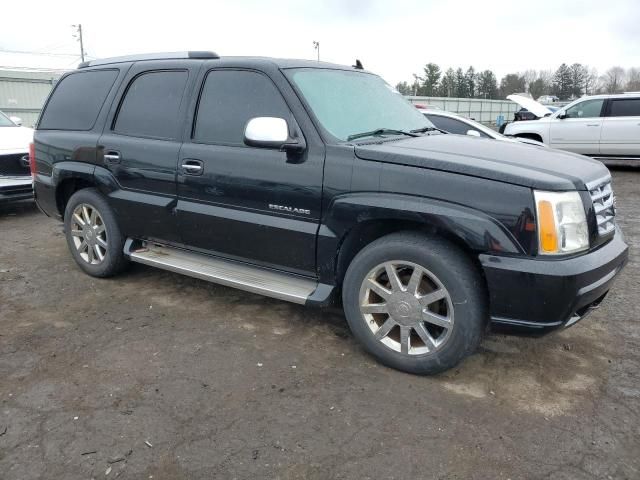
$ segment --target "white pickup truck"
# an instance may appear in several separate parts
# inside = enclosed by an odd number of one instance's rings
[[[511,95],[507,98],[519,104],[541,118],[537,120],[512,122],[506,126],[504,134],[541,141],[551,147],[591,156],[610,164],[640,164],[640,92],[611,95],[585,96],[554,112],[532,99],[518,95]]]
[[[29,146],[33,139],[33,129],[20,126],[20,120],[14,117],[10,118],[0,112],[0,204],[21,200],[27,200],[33,198],[32,179],[29,164]]]

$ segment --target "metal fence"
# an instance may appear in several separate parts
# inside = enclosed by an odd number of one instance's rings
[[[503,121],[509,121],[513,119],[513,114],[521,108],[515,103],[509,100],[494,100],[440,97],[408,96],[408,100],[412,103],[437,108],[462,115],[468,117],[485,124],[496,126],[499,117],[502,116]]]
[[[0,70],[0,110],[7,115],[21,117],[24,126],[33,126],[37,120],[40,111],[52,87],[63,72],[59,71],[33,71],[11,70]]]

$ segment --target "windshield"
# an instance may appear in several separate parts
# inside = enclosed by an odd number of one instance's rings
[[[376,75],[360,72],[326,69],[303,68],[288,70],[287,74],[303,96],[318,121],[326,131],[338,140],[347,141],[350,136],[356,136],[364,132],[373,132],[383,129],[387,130],[384,134],[377,131],[376,135],[397,135],[388,130],[409,132],[427,128],[433,128],[433,124],[389,85]]]
[[[16,125],[5,115],[1,112],[0,113],[0,127],[15,127]]]

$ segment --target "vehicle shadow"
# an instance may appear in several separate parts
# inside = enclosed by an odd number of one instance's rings
[[[36,205],[35,201],[31,200],[24,200],[22,201],[8,203],[4,204],[0,203],[0,218],[5,217],[27,215],[40,214]]]

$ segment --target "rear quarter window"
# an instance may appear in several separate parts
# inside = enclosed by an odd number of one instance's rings
[[[616,99],[611,101],[610,111],[609,116],[615,117],[634,116],[640,116],[640,98],[633,98],[631,99]]]
[[[64,130],[91,130],[95,123],[106,98],[118,75],[119,71],[114,69],[72,73],[58,82],[43,112],[37,129]]]

